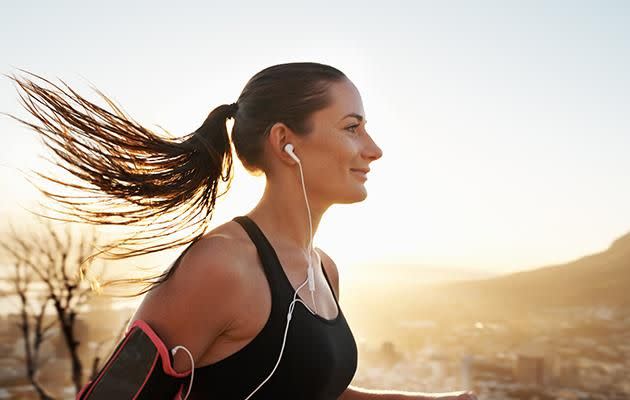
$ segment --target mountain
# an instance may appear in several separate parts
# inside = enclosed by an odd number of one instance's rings
[[[390,265],[378,264],[365,264],[352,269],[348,269],[347,273],[349,278],[347,285],[357,287],[363,286],[373,288],[376,286],[390,286],[398,289],[402,286],[412,286],[416,288],[421,285],[431,285],[439,283],[451,282],[457,280],[472,280],[485,279],[499,275],[497,273],[480,270],[474,270],[469,268],[445,267],[439,267],[427,265],[411,264],[394,264]]]
[[[436,292],[449,303],[458,304],[476,299],[476,304],[496,307],[503,306],[518,309],[536,307],[604,306],[621,307],[630,305],[630,232],[616,240],[604,251],[583,257],[567,263],[540,268],[487,279],[443,284],[435,287]]]

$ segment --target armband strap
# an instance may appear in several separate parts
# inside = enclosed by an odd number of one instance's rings
[[[89,381],[77,395],[76,400],[106,400],[117,399],[124,400],[128,399],[141,400],[179,400],[193,369],[180,373],[174,370],[172,356],[163,342],[148,324],[141,320],[136,320],[129,328],[127,332],[103,367],[93,380]]]

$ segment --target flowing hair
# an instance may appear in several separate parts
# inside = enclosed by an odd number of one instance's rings
[[[60,85],[33,73],[23,70],[30,78],[6,75],[16,83],[22,106],[37,120],[32,122],[6,114],[37,132],[46,146],[57,158],[53,163],[78,179],[80,183],[69,182],[35,171],[38,176],[63,187],[81,192],[86,195],[68,195],[44,189],[31,181],[39,190],[63,209],[51,209],[64,217],[46,217],[63,221],[105,225],[139,226],[146,229],[110,243],[90,257],[101,255],[109,259],[121,259],[157,252],[189,244],[165,272],[149,278],[122,280],[146,284],[148,288],[134,295],[144,293],[167,279],[191,245],[203,236],[214,211],[216,199],[229,191],[233,176],[231,142],[225,121],[233,116],[232,138],[237,155],[247,170],[255,174],[264,173],[263,140],[274,122],[283,122],[299,135],[309,134],[312,127],[309,119],[312,113],[331,104],[327,89],[330,84],[345,78],[341,71],[323,64],[305,62],[281,64],[265,68],[250,79],[235,103],[220,105],[212,110],[198,129],[179,138],[159,134],[140,125],[97,88],[90,86],[108,105],[110,109],[103,108],[80,95],[62,80]],[[175,241],[172,236],[188,229],[193,231]],[[226,182],[226,189],[219,193],[219,182]]]

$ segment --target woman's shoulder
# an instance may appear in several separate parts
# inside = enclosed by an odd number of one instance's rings
[[[246,290],[248,277],[243,268],[246,255],[239,246],[241,240],[237,233],[233,236],[233,228],[229,226],[219,226],[204,235],[187,248],[178,265],[169,278],[147,294],[131,320],[141,319],[150,324],[168,346],[183,344],[191,351],[196,359],[202,355],[216,338],[229,328],[239,312],[239,299]],[[180,360],[178,365],[185,365],[185,360]]]
[[[239,263],[244,257],[243,251],[247,244],[243,237],[238,230],[237,223],[233,221],[229,221],[214,228],[206,233],[195,243],[190,247],[189,252],[197,253],[198,255],[210,257],[215,260],[225,260],[234,263]]]
[[[171,306],[180,305],[185,307],[192,302],[205,302],[222,293],[226,295],[233,294],[241,287],[245,276],[242,268],[245,264],[247,251],[243,251],[242,240],[229,224],[223,224],[204,234],[183,251],[169,277],[148,293],[143,303],[151,302],[167,303]],[[224,300],[232,296],[225,296]]]
[[[232,269],[240,268],[248,264],[251,257],[256,255],[255,248],[243,230],[236,221],[230,220],[214,228],[203,235],[198,242],[192,245],[190,250],[202,258],[207,258],[218,261],[223,261],[225,265],[230,265]]]
[[[210,291],[216,291],[228,288],[233,291],[244,284],[247,277],[245,267],[248,263],[250,252],[246,243],[230,222],[218,226],[205,233],[181,253],[176,265],[169,278],[159,286],[163,293],[177,293],[181,295],[183,290],[188,291],[189,295],[202,296]]]

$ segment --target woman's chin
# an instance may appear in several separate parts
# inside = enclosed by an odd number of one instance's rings
[[[342,199],[337,202],[340,204],[350,204],[360,202],[366,199],[367,197],[367,191],[363,185],[361,190],[356,190],[351,193],[350,193]]]

